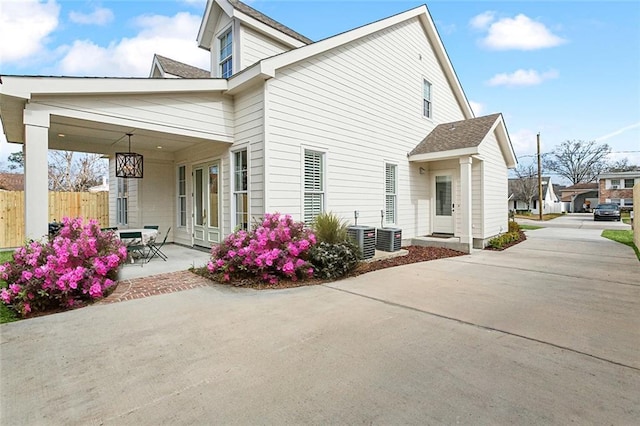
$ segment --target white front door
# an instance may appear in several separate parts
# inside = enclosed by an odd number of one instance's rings
[[[214,243],[219,243],[221,239],[221,220],[220,165],[219,160],[211,163],[194,167],[193,174],[194,200],[193,199],[194,237],[194,245],[206,247],[210,247]]]
[[[433,213],[433,233],[454,234],[454,211],[455,206],[453,202],[453,172],[435,172],[433,175],[433,181],[434,195],[433,200],[434,204]]]

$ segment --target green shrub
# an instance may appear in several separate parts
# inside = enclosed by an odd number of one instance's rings
[[[324,242],[330,244],[335,244],[344,242],[348,240],[347,229],[346,223],[338,216],[330,212],[324,212],[317,216],[311,226],[318,242]]]
[[[508,228],[508,232],[518,232],[520,231],[520,227],[518,223],[514,221],[509,221]]]
[[[492,239],[488,243],[488,247],[499,249],[503,248],[506,245],[512,242],[520,240],[520,232],[509,232],[498,236]]]
[[[360,255],[360,251],[356,245],[349,240],[335,243],[320,242],[312,247],[309,253],[309,259],[315,269],[314,276],[326,279],[333,279],[341,277],[352,271],[358,264]]]

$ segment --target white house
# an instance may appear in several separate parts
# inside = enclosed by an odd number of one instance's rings
[[[466,251],[507,229],[507,172],[517,161],[501,114],[475,118],[425,5],[315,43],[237,0],[209,0],[197,38],[199,46],[211,52],[211,73],[155,55],[150,78],[91,78],[3,76],[0,88],[0,114],[8,141],[24,144],[26,181],[26,235],[36,237],[47,233],[47,148],[101,153],[110,156],[111,226],[136,227],[151,223],[172,231],[168,240],[185,245],[210,246],[238,228],[245,228],[266,212],[290,213],[298,220],[310,221],[321,211],[333,211],[349,221],[359,211],[358,224],[401,227],[405,242],[432,234],[450,234]],[[114,155],[127,150],[130,134],[131,150],[143,155],[143,179],[116,178]]]
[[[509,189],[509,209],[516,211],[529,211],[534,214],[539,214],[539,206],[542,204],[543,213],[562,213],[566,211],[566,206],[562,202],[560,194],[556,193],[555,185],[551,183],[551,177],[542,175],[541,179],[543,199],[542,203],[539,202],[538,185],[537,178],[511,178],[508,183]],[[523,194],[523,188],[533,189],[531,200],[526,200]]]

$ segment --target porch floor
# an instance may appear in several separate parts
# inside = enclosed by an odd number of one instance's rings
[[[168,260],[165,261],[158,257],[154,257],[151,261],[142,265],[139,263],[127,263],[122,267],[121,274],[121,280],[127,280],[146,277],[168,273],[188,270],[190,267],[204,267],[210,258],[209,252],[173,244],[167,244],[162,248],[162,252],[167,256]]]

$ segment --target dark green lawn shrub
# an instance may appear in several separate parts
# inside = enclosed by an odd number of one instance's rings
[[[506,245],[520,239],[520,232],[509,232],[500,235],[492,239],[488,242],[488,246],[492,248],[499,249],[503,248]]]
[[[358,247],[350,241],[341,241],[343,242],[333,243],[321,242],[312,247],[309,253],[309,259],[315,269],[314,276],[325,279],[333,279],[341,277],[349,273],[358,265],[360,254]]]

